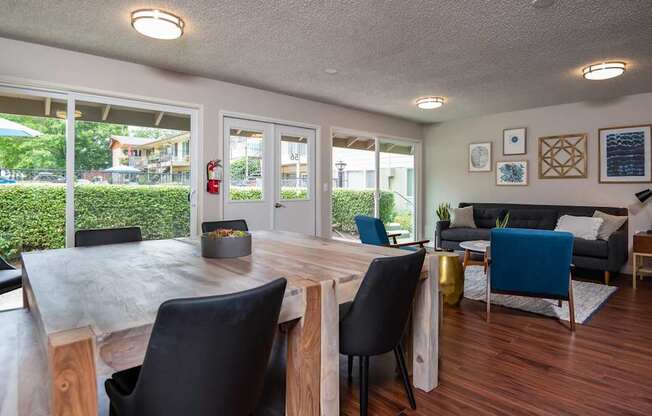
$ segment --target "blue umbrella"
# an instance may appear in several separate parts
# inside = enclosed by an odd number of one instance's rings
[[[40,132],[15,122],[2,118],[0,118],[0,137],[37,137],[43,135]]]

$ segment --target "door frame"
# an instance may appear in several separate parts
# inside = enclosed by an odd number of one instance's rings
[[[202,218],[203,192],[198,192],[201,187],[201,175],[199,169],[202,160],[203,138],[203,106],[183,103],[179,104],[164,100],[159,100],[142,96],[129,96],[117,93],[112,95],[108,92],[99,94],[72,87],[62,87],[50,83],[26,81],[20,83],[0,77],[0,93],[18,93],[24,95],[65,99],[67,104],[66,133],[66,196],[65,219],[65,247],[73,247],[75,230],[74,215],[75,121],[74,115],[75,101],[88,101],[139,108],[149,110],[186,114],[190,116],[191,139],[190,143],[191,165],[190,224],[190,237],[195,237],[199,234],[200,218]]]
[[[222,155],[222,160],[226,162],[226,138],[224,134],[224,119],[225,117],[265,123],[269,123],[292,127],[311,129],[315,130],[315,161],[314,165],[315,173],[315,179],[314,183],[315,193],[314,205],[315,213],[315,231],[317,236],[324,236],[322,230],[322,206],[324,195],[323,195],[327,185],[322,185],[322,171],[324,164],[322,157],[322,150],[321,129],[321,125],[257,115],[253,114],[226,110],[220,110],[218,113],[218,140],[219,146],[218,154]],[[224,218],[224,206],[226,199],[226,192],[222,192],[221,199],[219,218]],[[330,201],[330,194],[328,198]]]
[[[414,163],[414,173],[415,211],[414,216],[415,238],[419,240],[423,239],[423,220],[422,216],[423,192],[423,141],[418,139],[397,136],[342,127],[331,126],[330,133],[328,160],[323,162],[332,167],[333,141],[333,134],[337,132],[353,136],[361,136],[374,138],[375,144],[375,149],[379,149],[380,141],[384,139],[389,140],[394,140],[409,143],[415,146]],[[379,151],[375,151],[375,173],[376,193],[378,192],[380,171],[379,166]],[[328,218],[332,224],[332,187],[329,181],[328,192]],[[332,231],[330,227],[328,229],[328,237],[332,237]],[[379,207],[375,206],[373,211],[377,213]],[[378,195],[375,196],[375,205],[378,200]]]

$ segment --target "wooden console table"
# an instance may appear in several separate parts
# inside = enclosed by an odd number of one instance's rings
[[[632,281],[633,289],[636,289],[637,285],[637,276],[642,279],[642,274],[652,274],[652,267],[644,267],[643,262],[645,257],[652,257],[652,235],[645,232],[638,232],[633,237],[633,250]]]

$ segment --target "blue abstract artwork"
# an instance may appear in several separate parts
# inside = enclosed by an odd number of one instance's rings
[[[606,153],[605,157],[607,177],[633,177],[646,175],[645,156],[645,131],[641,130],[640,131],[620,132],[614,132],[606,134],[605,139],[605,145]]]
[[[499,162],[497,166],[497,184],[502,185],[523,185],[527,184],[527,162],[521,161],[516,162]]]

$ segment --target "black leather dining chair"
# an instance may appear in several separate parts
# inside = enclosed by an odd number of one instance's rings
[[[122,228],[77,230],[75,234],[75,247],[85,247],[109,244],[118,244],[122,243],[142,241],[142,235],[140,227],[124,227]]]
[[[229,229],[243,231],[248,231],[248,226],[246,220],[242,219],[238,219],[234,220],[226,220],[218,221],[202,222],[202,232],[205,233],[214,231],[220,229]]]
[[[20,288],[22,287],[22,274],[21,270],[15,268],[8,263],[0,257],[0,295]]]
[[[248,416],[253,413],[263,389],[265,374],[275,334],[286,285],[286,279],[278,279],[266,285],[239,293],[199,298],[168,300],[160,306],[153,328],[143,365],[113,374],[104,384],[110,400],[110,416],[166,416],[195,415]]]
[[[412,408],[416,410],[416,403],[408,374],[401,342],[409,319],[416,290],[425,256],[425,250],[421,249],[413,253],[403,256],[379,258],[373,260],[353,301],[340,305],[340,353],[348,356],[349,379],[351,375],[354,356],[360,359],[360,415],[367,416],[368,398],[369,363],[370,357],[393,351],[401,374],[405,390]]]

